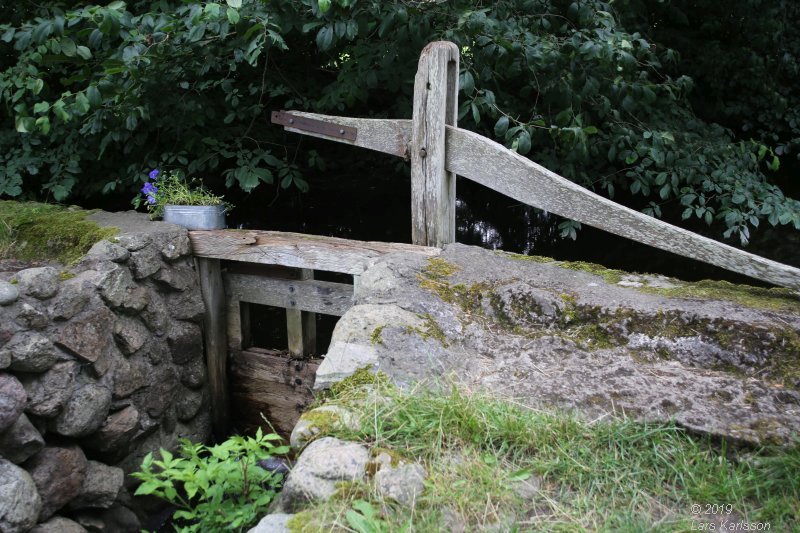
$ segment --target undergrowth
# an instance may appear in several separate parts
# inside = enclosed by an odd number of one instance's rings
[[[425,490],[409,510],[382,498],[369,482],[344,483],[335,497],[299,513],[290,523],[292,531],[484,531],[689,531],[716,521],[715,530],[721,530],[721,523],[770,524],[770,531],[790,531],[800,527],[800,447],[744,450],[692,435],[672,424],[646,424],[625,420],[587,422],[565,414],[537,411],[481,393],[467,394],[454,387],[442,392],[418,390],[407,393],[379,383],[379,393],[360,394],[354,388],[331,399],[358,413],[363,423],[360,433],[344,432],[338,434],[422,463],[428,473]],[[693,513],[693,506],[727,505],[714,515]]]

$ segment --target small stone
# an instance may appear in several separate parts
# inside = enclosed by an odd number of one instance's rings
[[[9,461],[0,457],[0,531],[7,533],[21,533],[29,531],[36,523],[42,507],[42,502],[33,479],[28,472]]]
[[[142,525],[135,513],[123,505],[116,504],[107,509],[102,512],[101,517],[108,529],[109,533],[139,533],[142,529]]]
[[[65,281],[61,284],[61,288],[56,298],[54,298],[49,308],[49,314],[55,320],[69,320],[83,310],[89,301],[89,297],[92,286],[87,279],[95,274],[82,273],[74,278]]]
[[[16,322],[23,327],[30,329],[38,330],[43,328],[49,324],[49,320],[46,314],[32,305],[25,302],[23,302],[17,315]]]
[[[203,404],[203,394],[202,390],[193,390],[182,388],[178,392],[175,404],[177,420],[186,421],[192,419],[199,411]]]
[[[72,513],[72,518],[88,531],[92,533],[112,533],[108,529],[99,511],[86,509]]]
[[[277,513],[273,513],[263,517],[256,526],[250,529],[247,533],[289,533],[290,531],[288,523],[294,516],[293,514]]]
[[[4,349],[0,349],[0,369],[6,369],[10,366],[12,358],[9,350]]]
[[[12,284],[5,281],[0,281],[0,306],[5,306],[9,305],[13,303],[17,300],[19,296],[19,292],[17,288]]]
[[[159,336],[164,334],[167,329],[170,317],[164,299],[158,294],[154,292],[150,296],[147,305],[141,312],[140,317],[152,332]]]
[[[291,448],[300,449],[319,434],[338,429],[349,429],[356,432],[360,426],[359,418],[350,411],[337,405],[324,405],[303,413],[293,429],[290,438]]]
[[[110,341],[109,332],[115,317],[108,309],[103,307],[95,311],[69,323],[64,326],[56,343],[58,345],[82,360],[93,363],[97,361],[104,353]]]
[[[22,414],[25,408],[27,397],[24,387],[16,377],[8,373],[0,372],[0,432],[3,432],[12,427],[17,420]]]
[[[153,245],[149,245],[139,250],[132,252],[129,262],[130,267],[134,277],[137,280],[146,278],[154,274],[160,270],[162,266],[159,252]]]
[[[75,390],[52,425],[53,430],[62,436],[77,437],[85,436],[97,430],[105,420],[112,401],[112,393],[105,387],[92,384],[87,384]]]
[[[0,433],[0,455],[16,464],[20,464],[36,453],[43,447],[45,443],[43,438],[26,416],[23,413],[10,428]]]
[[[369,452],[365,447],[359,444],[340,440],[332,437],[324,437],[313,442],[303,451],[289,475],[283,488],[278,506],[284,511],[294,511],[308,502],[325,500],[336,492],[336,483],[343,481],[355,481],[365,478],[365,468],[369,459]]]
[[[204,385],[207,381],[206,367],[203,358],[195,358],[180,367],[180,379],[181,383],[190,388],[195,389]]]
[[[111,414],[107,417],[98,431],[91,436],[84,444],[85,446],[102,452],[118,450],[129,444],[131,439],[137,432],[139,428],[139,413],[134,406],[129,406],[119,411]]]
[[[183,364],[193,359],[201,357],[203,353],[202,332],[198,325],[189,322],[181,321],[174,321],[171,325],[167,340],[169,346],[172,359],[175,364]]]
[[[174,265],[169,268],[163,268],[153,275],[153,279],[172,290],[179,291],[184,291],[192,287],[197,286],[197,275],[191,267],[187,266],[180,266]]]
[[[131,252],[137,251],[152,243],[152,240],[150,236],[144,233],[128,233],[117,236],[117,240],[119,245]]]
[[[27,462],[26,467],[31,476],[42,499],[42,507],[38,517],[40,521],[48,519],[72,499],[79,494],[85,475],[87,467],[87,461],[82,451],[78,446],[60,447],[53,447],[49,446],[42,449]]]
[[[26,408],[26,413],[46,418],[51,418],[57,415],[62,407],[72,395],[75,379],[80,370],[80,364],[74,361],[65,361],[56,364],[44,374],[23,376],[22,381],[28,396],[28,402]]]
[[[425,469],[420,465],[416,463],[406,464],[395,467],[383,465],[374,477],[376,486],[378,490],[385,498],[392,499],[403,505],[409,506],[414,504],[415,500],[421,495],[424,489],[424,481],[426,476]]]
[[[121,263],[127,261],[130,256],[130,252],[123,247],[107,240],[102,240],[94,244],[87,254],[87,257],[91,258],[95,258],[103,260],[108,260],[117,263]]]
[[[46,337],[38,333],[32,332],[19,332],[13,336],[11,340],[6,344],[5,349],[11,351],[11,360],[10,369],[22,372],[43,372],[47,370],[55,364],[57,360],[57,352],[52,342]]]
[[[16,280],[22,292],[28,295],[41,300],[47,299],[52,297],[58,292],[59,286],[59,273],[55,268],[49,267],[37,267],[23,270],[16,273],[12,279]]]
[[[88,531],[81,525],[74,521],[61,516],[56,516],[45,522],[39,524],[28,533],[88,533]]]
[[[191,253],[191,244],[187,235],[185,233],[177,237],[170,240],[161,248],[161,255],[168,261],[172,261],[188,255]]]
[[[98,289],[101,296],[106,303],[112,308],[119,309],[129,313],[138,313],[147,305],[149,298],[148,292],[143,287],[139,287],[133,279],[130,270],[122,266],[115,265],[115,267],[102,274],[102,277],[98,284]]]
[[[153,383],[144,391],[141,406],[149,416],[155,419],[160,418],[163,414],[174,402],[178,384],[176,373],[171,366],[167,366],[161,370],[158,375],[158,379]]]
[[[523,500],[532,500],[538,495],[541,487],[542,479],[536,476],[531,476],[529,478],[512,482],[511,487],[514,492]]]
[[[149,365],[142,357],[137,355],[130,358],[118,360],[115,365],[113,399],[119,399],[126,398],[136,391],[148,385]]]
[[[79,493],[68,504],[68,509],[99,508],[109,508],[115,501],[124,481],[124,473],[122,469],[94,461],[88,461],[85,476]]]
[[[186,290],[188,291],[171,293],[167,295],[167,308],[172,318],[196,322],[200,322],[205,315],[205,307],[199,290]]]
[[[146,327],[138,320],[132,317],[120,316],[114,325],[114,338],[123,354],[130,355],[140,349],[150,337],[150,334]]]

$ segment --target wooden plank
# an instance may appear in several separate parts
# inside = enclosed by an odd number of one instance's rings
[[[224,274],[226,292],[228,297],[255,304],[272,306],[337,316],[341,316],[352,306],[353,286],[348,284],[311,280],[293,280],[277,279],[237,274]]]
[[[791,288],[800,289],[800,270],[738,249],[669,224],[618,204],[594,193],[509,150],[497,143],[470,131],[447,127],[447,169],[517,200],[550,212],[654,247],[708,263],[764,281]]]
[[[312,387],[319,361],[304,361],[287,358],[286,354],[275,351],[254,348],[246,350],[231,358],[231,399],[233,407],[233,424],[248,431],[253,431],[264,424],[260,417],[261,412],[265,415],[273,426],[283,435],[289,435],[301,413],[305,411],[313,401]]]
[[[383,255],[396,252],[416,253],[425,256],[434,256],[440,253],[441,249],[407,244],[357,241],[339,238],[280,232],[249,230],[214,230],[210,231],[189,231],[195,256],[202,257],[330,271],[356,275],[363,273],[371,261]]]
[[[452,42],[440,41],[428,44],[421,53],[415,79],[410,157],[411,161],[412,215],[412,240],[414,244],[440,247],[455,240],[456,175],[445,168],[445,125],[456,126],[459,65],[459,48]]]
[[[301,357],[310,355],[316,352],[316,314],[304,311],[294,308],[286,308],[287,324],[287,328],[288,348],[291,354],[297,357]],[[313,270],[305,269],[300,270],[300,280],[307,282],[313,281]]]
[[[339,142],[373,150],[401,157],[408,158],[408,153],[411,137],[411,120],[372,119],[341,117],[294,111],[289,111],[293,115],[314,119],[356,128],[358,132],[356,141],[352,141],[338,137],[330,136],[297,129],[290,127],[285,127],[286,131]]]
[[[228,295],[226,316],[227,326],[227,343],[229,351],[240,351],[243,347],[243,332],[241,316],[241,302],[236,298],[231,296],[227,289],[225,290]]]
[[[212,414],[212,425],[215,435],[219,439],[226,437],[228,429],[229,413],[227,378],[226,367],[227,361],[226,316],[226,302],[221,273],[220,261],[215,259],[198,258],[199,275],[203,301],[205,305],[204,334]]]

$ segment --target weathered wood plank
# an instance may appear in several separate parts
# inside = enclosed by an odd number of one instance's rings
[[[229,418],[228,386],[226,367],[227,363],[226,314],[226,302],[219,259],[198,258],[200,284],[206,311],[204,322],[204,335],[210,394],[211,394],[212,424],[214,432],[217,438],[224,438],[227,434]]]
[[[353,286],[348,284],[311,280],[292,280],[268,278],[237,274],[227,274],[223,276],[228,297],[255,304],[272,306],[337,316],[341,316],[352,306]]]
[[[732,247],[645,215],[604,198],[570,181],[484,137],[466,130],[447,127],[447,169],[517,200],[550,212],[654,247],[708,263],[764,281],[800,290],[800,270]]]
[[[303,361],[289,359],[284,352],[252,348],[244,351],[232,357],[231,366],[231,396],[233,420],[234,425],[249,432],[264,424],[259,413],[264,414],[270,422],[281,434],[288,436],[300,415],[313,401],[313,395],[311,391],[319,361]]]
[[[440,247],[455,240],[456,175],[445,168],[445,125],[456,126],[459,64],[459,48],[452,42],[440,41],[428,44],[421,53],[415,79],[410,156],[411,162],[411,178],[412,240],[414,244]]]
[[[189,231],[195,256],[202,257],[330,271],[356,275],[363,273],[372,260],[386,254],[397,252],[415,253],[430,256],[438,255],[442,250],[435,248],[418,246],[407,244],[357,241],[338,238],[292,233],[250,230],[215,230],[211,231]]]
[[[301,357],[309,355],[316,352],[316,315],[313,313],[302,311],[296,308],[286,308],[287,324],[287,328],[288,348],[291,354],[297,357]],[[307,269],[301,269],[299,279],[302,281],[309,282],[313,280],[313,270]]]
[[[241,311],[241,302],[236,298],[231,296],[226,288],[226,294],[228,294],[226,316],[227,326],[227,343],[229,351],[240,351],[243,347],[243,333]]]

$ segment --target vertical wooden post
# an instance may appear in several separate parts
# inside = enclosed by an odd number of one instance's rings
[[[201,289],[206,311],[204,334],[206,357],[211,398],[212,418],[212,426],[217,439],[225,438],[228,428],[229,401],[226,364],[227,366],[226,303],[220,264],[220,259],[197,258],[198,264]]]
[[[445,125],[456,126],[458,105],[459,49],[453,42],[440,41],[429,44],[422,50],[415,79],[411,149],[412,223],[412,244],[440,247],[455,240],[455,203],[456,175],[445,170]]]
[[[287,308],[286,312],[287,316],[287,325],[288,347],[290,352],[297,357],[301,357],[309,355],[316,351],[316,313],[305,312],[300,310]],[[309,280],[313,279],[313,270],[309,269],[300,269],[299,280]]]

